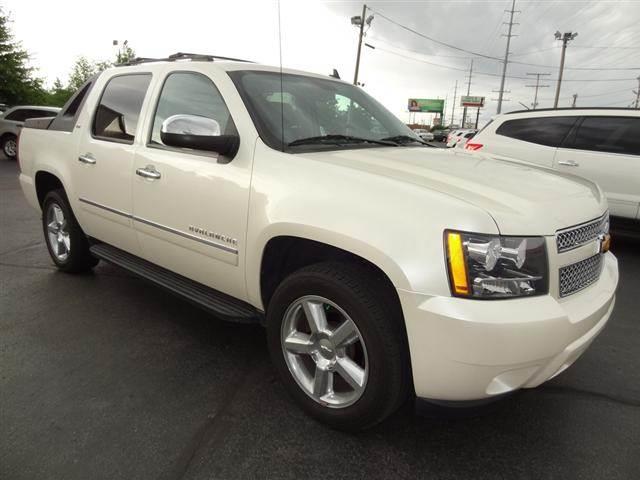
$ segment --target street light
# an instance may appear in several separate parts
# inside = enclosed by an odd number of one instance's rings
[[[375,15],[369,15],[367,18],[366,15],[367,7],[365,3],[363,6],[362,16],[355,16],[351,17],[351,24],[355,26],[359,27],[359,37],[355,70],[354,79],[353,85],[358,85],[358,77],[361,53],[362,43],[363,38],[366,34],[366,31],[364,30],[365,24],[367,27],[367,32],[371,25]]]
[[[559,73],[555,98],[554,104],[554,108],[558,108],[558,104],[563,73],[565,57],[566,50],[568,42],[574,39],[578,36],[578,32],[565,32],[563,35],[560,31],[556,31],[554,35],[556,40],[562,40],[563,44],[561,54],[561,59]]]

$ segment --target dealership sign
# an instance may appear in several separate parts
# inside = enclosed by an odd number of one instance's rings
[[[463,107],[484,107],[484,105],[485,97],[475,96],[461,96],[461,100],[460,98],[462,108]]]
[[[444,100],[440,99],[424,99],[410,98],[408,101],[408,110],[411,112],[424,112],[439,113],[443,113],[444,107]]]

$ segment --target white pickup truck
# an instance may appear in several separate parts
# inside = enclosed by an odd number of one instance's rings
[[[53,261],[62,272],[88,271],[101,259],[119,265],[231,321],[264,323],[272,359],[287,389],[308,413],[337,429],[354,430],[370,427],[388,416],[410,397],[453,403],[492,398],[520,389],[538,386],[572,364],[603,329],[612,312],[618,278],[617,260],[608,250],[608,210],[603,192],[592,182],[537,166],[485,158],[429,147],[362,89],[333,78],[216,57],[179,54],[160,61],[142,60],[108,70],[85,84],[54,119],[28,120],[19,140],[20,184],[30,204],[42,212],[44,237]]]

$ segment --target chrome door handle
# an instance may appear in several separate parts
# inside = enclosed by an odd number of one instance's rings
[[[151,165],[147,165],[147,166],[143,168],[139,168],[136,170],[136,174],[142,177],[155,180],[161,178],[161,174]]]
[[[561,165],[575,167],[579,166],[579,163],[573,160],[565,160],[561,161],[558,161],[558,164]]]
[[[96,164],[96,160],[91,153],[87,153],[79,156],[78,159],[79,162],[87,164],[92,165]]]

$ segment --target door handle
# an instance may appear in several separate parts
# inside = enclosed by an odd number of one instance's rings
[[[573,160],[561,160],[563,161],[558,161],[558,164],[561,165],[575,167],[579,166],[579,163]]]
[[[146,178],[156,180],[161,178],[161,174],[157,171],[153,165],[148,165],[145,167],[136,169],[136,174],[144,178]]]
[[[87,153],[79,156],[78,159],[79,162],[87,164],[92,165],[96,164],[96,160],[91,153]]]

